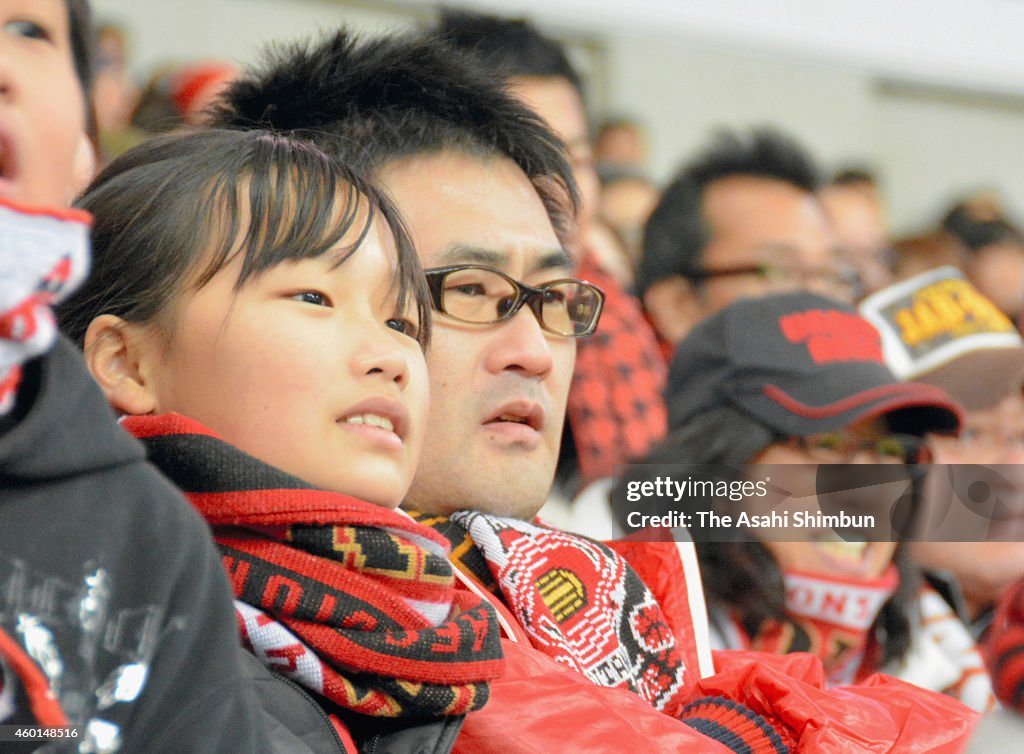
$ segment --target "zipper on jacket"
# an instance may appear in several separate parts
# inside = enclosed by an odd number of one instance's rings
[[[270,669],[271,675],[294,689],[314,708],[331,732],[334,739],[343,754],[348,754],[348,750],[333,723],[325,711],[303,687],[285,676]]]

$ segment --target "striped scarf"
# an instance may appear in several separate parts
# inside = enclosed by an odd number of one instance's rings
[[[25,362],[48,351],[56,339],[57,330],[51,306],[65,297],[80,284],[88,271],[90,214],[76,210],[38,210],[18,205],[7,200],[0,200],[0,333],[0,414],[10,413]]]
[[[877,666],[881,648],[871,630],[882,607],[898,587],[898,571],[892,566],[875,580],[852,579],[786,571],[784,575],[788,621],[766,621],[752,640],[744,640],[742,647],[773,654],[803,651],[817,655],[823,662],[828,686],[850,685],[879,670],[918,686],[949,695],[980,712],[989,712],[995,701],[981,653],[966,628],[937,593],[926,585],[918,596],[919,620],[914,627],[911,648],[901,660],[881,668]],[[733,627],[737,634],[743,634],[737,622]]]
[[[753,649],[770,654],[784,654],[800,651],[817,655],[822,661],[829,686],[849,685],[876,668],[863,667],[871,638],[871,628],[886,601],[892,597],[899,584],[899,575],[895,566],[891,566],[876,579],[847,578],[789,570],[783,571],[788,619],[784,621],[767,620],[750,643]]]
[[[464,715],[483,706],[488,696],[487,681],[500,675],[503,665],[496,620],[491,608],[472,595],[456,590],[444,540],[403,514],[344,495],[318,490],[240,451],[189,418],[172,414],[125,418],[123,426],[147,445],[150,459],[176,484],[211,525],[233,588],[243,643],[266,665],[343,708],[365,715],[384,717]]]

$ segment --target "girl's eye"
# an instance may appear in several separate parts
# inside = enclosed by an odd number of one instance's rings
[[[419,329],[416,325],[407,319],[399,318],[387,319],[386,324],[389,328],[415,339],[418,335]]]
[[[315,291],[303,291],[289,296],[293,300],[318,306],[330,307],[332,304],[331,299],[325,294]]]
[[[8,21],[5,25],[6,30],[16,35],[31,39],[37,39],[47,41],[52,41],[52,36],[48,29],[37,23],[25,20]]]

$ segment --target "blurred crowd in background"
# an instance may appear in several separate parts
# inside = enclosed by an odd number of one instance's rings
[[[857,276],[857,295],[865,295],[893,282],[945,264],[958,267],[1009,316],[1018,322],[1024,308],[1024,238],[1017,224],[1019,208],[1009,206],[997,189],[976,189],[987,184],[986,175],[978,175],[975,182],[947,207],[935,207],[935,224],[894,238],[887,220],[887,191],[870,160],[852,161],[827,174],[818,172],[816,191],[832,222],[844,272]],[[126,27],[112,21],[100,26],[98,42],[98,69],[95,90],[97,139],[104,162],[150,137],[199,120],[199,114],[243,68],[242,62],[214,59],[166,62],[140,77],[132,62],[132,39]],[[644,223],[658,202],[662,187],[652,176],[665,173],[651,165],[644,121],[625,114],[590,113],[587,123],[591,149],[586,158],[596,172],[597,190],[592,199],[595,235],[605,265],[630,287],[641,255]],[[579,81],[582,103],[586,82]],[[686,161],[689,155],[678,155],[680,164]]]

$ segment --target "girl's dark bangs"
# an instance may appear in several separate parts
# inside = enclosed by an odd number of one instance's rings
[[[413,301],[419,323],[418,339],[424,346],[429,342],[430,322],[429,300],[417,254],[396,207],[381,192],[309,143],[264,131],[255,135],[233,170],[220,172],[210,183],[204,197],[204,226],[211,229],[209,261],[195,284],[201,288],[237,254],[241,254],[242,266],[235,288],[240,290],[251,278],[283,262],[316,258],[333,251],[335,264],[341,265],[363,244],[376,219],[380,217],[396,242],[396,268],[392,281],[400,312]],[[348,237],[352,241],[339,248],[339,244]]]
[[[326,155],[302,143],[270,137],[257,140],[243,200],[247,204],[248,228],[242,243],[245,255],[238,283],[239,288],[250,277],[285,261],[294,261],[318,257],[332,250],[347,236],[351,234],[359,217],[361,204],[366,201]],[[367,220],[336,260],[339,265],[359,247],[369,230],[372,213],[368,213]]]

